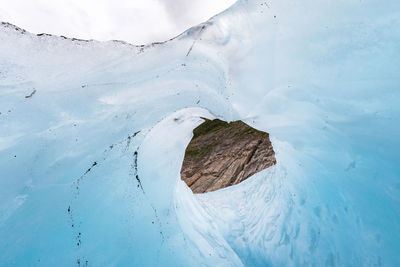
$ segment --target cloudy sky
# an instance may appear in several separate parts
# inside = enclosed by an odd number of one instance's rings
[[[204,21],[232,5],[237,0],[0,0],[0,21],[7,21],[34,33],[48,33],[86,39],[109,40],[115,39],[124,40],[136,44],[142,44],[169,39],[179,34],[188,28]]]

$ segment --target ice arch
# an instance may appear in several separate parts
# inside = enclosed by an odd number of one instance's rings
[[[165,265],[201,263],[212,266],[232,260],[232,264],[256,265],[399,265],[398,249],[400,240],[399,186],[400,114],[399,104],[399,0],[389,0],[383,5],[378,0],[362,1],[264,1],[237,1],[232,8],[169,42],[140,47],[116,42],[89,42],[46,35],[37,36],[7,23],[0,24],[0,252],[0,262],[5,266],[59,265],[60,261],[67,266],[88,261],[90,265]],[[152,170],[152,165],[141,156],[140,146],[144,139],[153,140],[148,133],[169,114],[188,107],[202,107],[228,121],[239,119],[271,134],[279,165],[231,190],[242,197],[235,199],[227,198],[223,190],[191,203],[202,208],[201,218],[209,218],[189,229],[184,229],[187,207],[166,211],[158,198],[154,204],[146,192],[147,184],[153,171],[157,178],[163,170]],[[213,247],[190,241],[195,236],[221,241]],[[175,193],[160,187],[160,195],[169,193],[168,200],[174,199]],[[178,169],[170,172],[178,179]]]
[[[151,200],[153,209],[162,217],[163,232],[162,237],[165,248],[176,247],[179,241],[186,250],[187,260],[194,260],[191,264],[207,264],[211,262],[219,266],[230,265],[241,266],[241,261],[224,239],[213,221],[180,177],[180,171],[185,149],[192,136],[192,130],[203,121],[200,117],[215,117],[209,111],[199,108],[188,108],[172,113],[154,126],[144,139],[139,151],[138,166],[140,166],[139,175],[146,196]],[[195,261],[192,255],[198,255]],[[164,259],[168,259],[167,254]]]

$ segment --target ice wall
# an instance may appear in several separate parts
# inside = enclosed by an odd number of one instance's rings
[[[400,147],[400,68],[400,2],[391,0],[383,4],[377,0],[357,1],[238,1],[234,6],[203,24],[191,29],[169,42],[142,47],[116,42],[89,42],[45,35],[36,36],[8,24],[1,24],[0,32],[0,266],[7,266],[107,266],[261,266],[300,265],[337,266],[395,266],[400,264],[397,251],[400,246],[400,158],[398,154]],[[270,133],[278,164],[233,187],[199,196],[193,195],[179,178],[179,171],[185,148],[191,137],[191,130],[200,123],[199,116],[219,117],[226,120],[242,119],[251,126]]]

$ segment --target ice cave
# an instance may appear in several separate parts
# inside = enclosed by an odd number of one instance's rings
[[[379,1],[375,0],[238,0],[235,4],[220,14],[168,41],[146,45],[135,45],[120,41],[103,42],[32,33],[6,22],[0,24],[0,266],[400,266],[400,2],[396,0]],[[228,122],[241,121],[250,127],[269,134],[276,162],[244,179],[217,190],[204,188],[196,195],[180,177],[186,149],[193,136],[193,130],[204,122],[204,118]]]

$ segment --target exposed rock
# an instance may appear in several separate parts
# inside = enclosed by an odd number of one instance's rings
[[[275,154],[268,133],[257,130],[240,121],[236,121],[228,123],[218,119],[212,120],[204,119],[206,121],[193,130],[194,135],[186,150],[181,172],[181,177],[191,189],[195,193],[201,193],[213,191],[240,183],[252,175],[264,169],[276,164]]]

